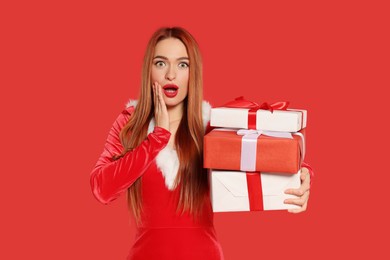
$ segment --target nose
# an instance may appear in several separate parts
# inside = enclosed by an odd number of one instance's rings
[[[176,72],[173,66],[169,66],[165,77],[167,78],[165,79],[172,81],[174,78],[175,80]]]

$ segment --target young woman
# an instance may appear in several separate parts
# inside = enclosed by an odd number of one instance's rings
[[[148,44],[144,58],[142,83],[139,101],[130,101],[114,123],[109,133],[104,149],[91,174],[91,186],[94,196],[102,203],[107,204],[116,199],[127,190],[129,208],[131,208],[137,225],[136,240],[129,253],[128,259],[203,259],[218,260],[223,259],[223,254],[213,226],[213,214],[210,201],[207,172],[203,167],[203,137],[208,126],[210,106],[207,102],[202,100],[202,61],[197,42],[185,29],[178,27],[158,29],[152,36]],[[300,188],[286,191],[299,197],[284,202],[303,206],[298,210],[290,212],[300,212],[306,210],[310,185],[309,165],[304,164],[309,168],[302,168],[302,184]]]

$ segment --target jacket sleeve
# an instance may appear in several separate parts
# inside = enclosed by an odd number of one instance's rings
[[[93,194],[98,201],[106,205],[116,199],[130,187],[138,178],[142,176],[145,171],[150,165],[157,155],[159,151],[163,149],[168,143],[171,133],[166,129],[156,126],[153,132],[149,133],[147,137],[139,146],[128,152],[122,157],[116,160],[111,159],[113,155],[122,153],[123,148],[119,136],[120,132],[131,116],[131,109],[126,109],[117,118],[113,124],[109,132],[103,151],[98,160],[90,175],[90,183]]]

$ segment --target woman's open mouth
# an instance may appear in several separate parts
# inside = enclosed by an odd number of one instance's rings
[[[168,97],[171,98],[175,97],[178,93],[178,86],[177,86],[173,84],[168,84],[163,87],[164,94]]]

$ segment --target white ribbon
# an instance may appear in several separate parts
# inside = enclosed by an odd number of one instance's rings
[[[281,132],[275,131],[269,131],[246,129],[241,129],[237,131],[237,135],[243,135],[241,145],[241,154],[240,171],[256,171],[256,166],[257,144],[257,138],[261,135],[265,135],[273,137],[286,138],[293,139],[292,134],[296,134],[302,137],[303,143],[303,155],[304,157],[304,136],[300,133]],[[302,157],[301,160],[304,161]]]

